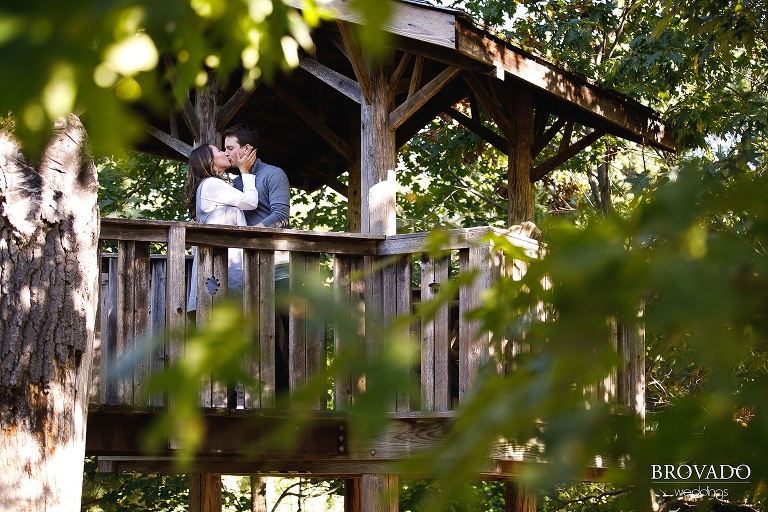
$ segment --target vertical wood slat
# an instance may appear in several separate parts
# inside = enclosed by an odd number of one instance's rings
[[[365,280],[356,276],[361,276],[363,269],[363,258],[358,256],[350,256],[334,255],[334,295],[337,307],[349,322],[348,328],[355,329],[355,332],[342,332],[343,328],[337,325],[334,331],[334,352],[336,357],[340,359],[348,358],[355,354],[362,353],[362,345],[364,338]],[[344,375],[336,374],[334,385],[334,410],[348,410],[354,403],[357,393],[364,389],[364,377],[351,367]],[[351,325],[355,318],[359,322],[356,328]]]
[[[289,387],[292,394],[305,387],[312,376],[318,373],[325,364],[325,327],[321,319],[314,317],[314,321],[308,321],[312,316],[310,305],[307,301],[305,292],[310,284],[308,280],[316,277],[319,272],[319,254],[292,252],[290,260],[290,282],[291,302],[289,312]],[[309,401],[306,405],[312,410],[324,410],[326,405],[325,390],[318,390],[317,396]],[[292,399],[291,408],[296,405]]]
[[[643,306],[641,305],[638,315],[638,324],[620,322],[618,326],[618,348],[621,364],[618,371],[617,394],[620,405],[629,405],[640,419],[645,420],[645,370],[644,366],[645,350],[645,333],[642,326]]]
[[[133,282],[136,277],[134,265],[136,244],[132,241],[118,241],[118,269],[117,302],[116,307],[117,323],[115,355],[114,363],[120,364],[126,357],[132,347],[134,330],[135,332],[133,309],[134,295]],[[116,404],[123,405],[132,405],[133,385],[133,374],[122,373],[115,375],[116,387]]]
[[[385,324],[392,322],[397,315],[410,315],[412,307],[411,278],[411,264],[410,255],[397,258],[394,262],[383,269],[382,291],[383,295],[383,316]],[[410,391],[412,376],[411,361],[404,361],[405,367],[402,375],[398,376],[392,411],[407,412],[411,410],[411,400]],[[407,328],[398,334],[401,343],[413,342],[411,328]]]
[[[196,321],[198,329],[203,329],[209,322],[211,311],[215,303],[225,299],[228,286],[228,250],[224,248],[205,246],[198,246],[197,304]],[[226,407],[226,383],[213,382],[210,376],[201,386],[200,406],[205,407]],[[211,285],[209,289],[209,278]]]
[[[243,307],[244,314],[252,333],[253,352],[247,353],[244,358],[245,369],[252,375],[257,385],[253,388],[247,385],[243,391],[243,405],[245,409],[274,407],[275,395],[275,307],[274,278],[274,253],[269,251],[243,250],[243,272],[244,276]]]
[[[422,410],[443,411],[450,410],[450,385],[449,381],[450,349],[449,304],[443,304],[438,310],[433,320],[422,318],[421,327],[421,368]],[[422,256],[421,297],[422,304],[434,298],[439,291],[440,285],[448,281],[450,258],[435,259],[427,255]]]
[[[174,226],[169,229],[168,238],[166,267],[167,271],[165,301],[166,329],[165,333],[166,357],[168,364],[178,364],[182,359],[184,352],[186,314],[186,282],[185,231],[184,227]],[[170,405],[170,400],[166,400],[166,406]]]
[[[489,245],[481,245],[459,251],[460,269],[461,273],[476,272],[476,276],[472,284],[461,288],[459,294],[459,401],[468,393],[475,381],[481,368],[495,355],[502,361],[500,354],[494,354],[491,344],[493,334],[489,331],[480,331],[480,322],[476,320],[468,320],[465,315],[470,311],[482,305],[481,294],[495,284],[503,269],[503,254],[499,251],[493,251]],[[497,371],[501,371],[504,367],[498,367]]]
[[[364,302],[364,349],[366,360],[370,361],[380,353],[381,345],[380,333],[382,328],[384,304],[383,295],[382,270],[378,268],[379,259],[371,256],[364,256],[363,261],[364,288],[363,292]],[[394,407],[394,402],[388,405],[391,411]]]
[[[118,258],[110,257],[108,260],[107,289],[101,300],[101,326],[100,361],[99,404],[117,404],[117,384],[112,372],[111,367],[116,360],[118,331],[117,314],[118,280]]]
[[[168,272],[166,259],[154,258],[150,260],[151,276],[150,301],[149,305],[150,315],[149,335],[154,345],[150,354],[149,367],[150,374],[154,374],[163,370],[165,366],[165,353],[166,349],[164,340],[166,321],[166,306],[167,278]],[[162,406],[164,402],[162,395],[154,395],[149,398],[149,406]]]
[[[135,249],[133,292],[134,301],[133,310],[134,319],[133,350],[137,351],[141,356],[135,359],[136,363],[134,370],[132,404],[137,405],[147,405],[147,401],[140,398],[141,391],[140,386],[146,382],[150,374],[152,351],[148,350],[146,344],[151,343],[150,334],[150,278],[151,274],[150,255],[150,244],[146,242],[136,242]]]

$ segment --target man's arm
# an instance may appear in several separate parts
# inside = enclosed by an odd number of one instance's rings
[[[279,228],[290,228],[290,188],[287,176],[282,169],[276,168],[266,181],[268,191],[270,214],[261,221],[257,226]]]

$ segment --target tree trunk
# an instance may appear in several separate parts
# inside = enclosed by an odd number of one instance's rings
[[[0,311],[0,419],[3,431],[0,441],[0,509],[17,511],[80,510],[89,382],[97,305],[99,220],[96,170],[89,152],[86,132],[77,117],[72,115],[55,125],[52,138],[45,149],[38,170],[24,161],[17,141],[7,132],[0,133]]]

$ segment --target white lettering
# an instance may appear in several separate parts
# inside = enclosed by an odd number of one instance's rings
[[[682,480],[687,480],[691,477],[692,471],[691,467],[689,465],[686,464],[678,466],[677,473],[678,478]],[[687,469],[687,474],[684,476],[681,471],[685,468]]]
[[[665,470],[665,479],[668,480],[673,480],[675,479],[674,470],[675,469],[673,465],[666,465],[664,466]]]
[[[713,465],[710,465],[706,477],[708,479],[712,479],[716,480],[718,478],[717,475],[716,471]]]
[[[662,478],[661,465],[652,464],[652,480],[659,480]]]
[[[702,466],[697,465],[693,465],[693,469],[695,470],[697,478],[700,480],[703,478],[704,470],[707,467],[704,465],[700,465]]]
[[[744,464],[740,464],[736,469],[736,473],[737,477],[743,480],[750,478],[751,473],[751,469],[748,465]],[[746,476],[742,476],[741,474],[741,470],[742,468],[746,468]]]
[[[720,479],[724,481],[729,479],[733,477],[734,471],[734,470],[733,466],[729,465],[720,465]],[[729,476],[725,476],[725,470],[727,467],[730,471],[728,475]]]

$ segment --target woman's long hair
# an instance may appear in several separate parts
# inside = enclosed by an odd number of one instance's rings
[[[190,153],[189,160],[189,168],[185,190],[187,201],[187,206],[191,219],[196,220],[196,196],[197,190],[201,182],[207,178],[212,177],[218,177],[215,170],[213,153],[209,145],[205,144],[196,148]]]

